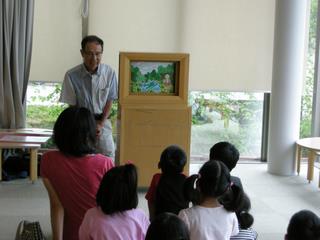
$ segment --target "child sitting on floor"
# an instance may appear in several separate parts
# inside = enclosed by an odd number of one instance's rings
[[[244,193],[244,198],[241,207],[237,209],[236,214],[238,220],[239,226],[239,232],[236,236],[232,236],[229,240],[256,240],[257,238],[257,232],[252,229],[251,227],[254,221],[254,220],[253,216],[248,212],[251,208],[251,203],[249,197],[245,194]]]
[[[210,160],[218,160],[222,162],[226,165],[229,170],[230,173],[234,167],[235,168],[236,165],[239,159],[239,152],[236,147],[232,144],[228,142],[218,142],[211,147],[209,157]],[[243,189],[242,184],[240,178],[235,176],[231,176],[231,180],[233,183]]]
[[[136,208],[138,204],[137,187],[137,174],[136,167],[132,164],[129,164],[113,168],[105,174],[102,180],[96,196],[97,207],[89,209],[85,215],[79,231],[79,239],[82,240],[144,240],[146,232],[150,222],[145,214],[140,210]]]
[[[242,189],[232,184],[230,177],[229,171],[223,163],[219,161],[207,161],[201,168],[196,179],[193,174],[190,178],[195,180],[193,184],[188,183],[191,192],[190,196],[194,196],[194,191],[197,190],[200,196],[199,203],[195,202],[197,204],[192,207],[180,211],[179,216],[186,224],[190,232],[190,240],[212,240],[216,239],[221,240],[229,240],[231,236],[237,235],[239,231],[237,218],[235,213],[242,204],[244,194]],[[218,199],[227,196],[221,204]],[[193,199],[187,199],[191,201]]]
[[[188,207],[188,203],[185,199],[183,195],[183,187],[186,176],[182,173],[187,160],[184,150],[179,147],[175,145],[171,145],[164,150],[161,155],[160,160],[158,164],[158,168],[160,168],[162,173],[158,173],[153,176],[149,189],[145,197],[148,201],[149,212],[151,221],[157,215],[164,212],[172,212],[170,213],[178,214],[180,210]]]
[[[186,225],[185,224],[177,215],[170,213],[162,213],[155,218],[150,225],[147,232],[145,240],[189,240],[189,232]]]
[[[312,212],[308,210],[301,210],[293,215],[290,220],[285,237],[285,240],[319,240],[320,238],[320,220],[318,216]]]

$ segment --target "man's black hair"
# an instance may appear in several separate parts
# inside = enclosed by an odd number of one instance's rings
[[[89,35],[85,37],[84,37],[81,42],[81,46],[82,50],[85,50],[85,48],[88,42],[89,43],[94,42],[100,45],[101,45],[103,51],[103,47],[104,43],[103,40],[98,37],[94,35]]]

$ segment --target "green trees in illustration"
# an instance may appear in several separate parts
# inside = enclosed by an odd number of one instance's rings
[[[133,66],[131,64],[131,78],[130,89],[132,93],[138,93],[142,91],[141,87],[143,83],[145,83],[149,81],[155,81],[160,85],[162,91],[163,89],[162,85],[163,87],[162,78],[163,80],[165,74],[169,74],[172,80],[175,69],[174,68],[174,64],[169,64],[166,66],[160,65],[155,69],[151,70],[151,71],[144,74],[140,71],[139,67]]]

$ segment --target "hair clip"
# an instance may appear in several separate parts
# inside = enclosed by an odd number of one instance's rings
[[[197,176],[195,180],[193,185],[193,189],[197,189],[197,183],[201,176],[200,174],[197,174]]]
[[[193,189],[197,189],[197,184],[198,178],[196,178],[193,185]]]

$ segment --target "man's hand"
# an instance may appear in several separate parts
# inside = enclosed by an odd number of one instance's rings
[[[112,100],[108,100],[103,110],[103,113],[101,114],[95,114],[95,118],[97,123],[97,136],[99,137],[102,133],[102,128],[104,124],[105,120],[107,120],[108,116],[109,116],[110,110],[112,106]]]
[[[96,128],[96,133],[97,137],[101,137],[100,136],[102,132],[103,122],[101,121],[97,121]]]

